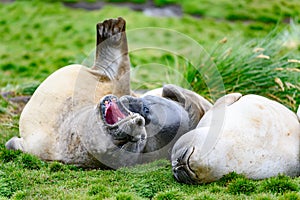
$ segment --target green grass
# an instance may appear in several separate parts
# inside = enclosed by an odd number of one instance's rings
[[[125,8],[107,7],[99,11],[89,11],[65,8],[61,3],[44,3],[40,1],[20,1],[9,4],[0,4],[0,91],[14,91],[16,95],[30,95],[49,74],[63,66],[73,63],[80,63],[91,54],[95,47],[95,24],[107,18],[122,16],[127,20],[127,26],[133,75],[133,88],[152,88],[160,86],[164,83],[175,83],[193,89],[212,101],[218,96],[226,92],[256,93],[276,100],[294,110],[299,103],[299,74],[300,64],[288,62],[288,59],[299,59],[300,43],[299,39],[300,29],[297,23],[291,25],[279,23],[285,18],[291,16],[299,16],[299,1],[260,1],[252,0],[235,2],[224,0],[215,5],[209,1],[171,1],[155,0],[157,4],[163,5],[172,2],[180,3],[186,13],[200,15],[201,20],[185,14],[182,18],[159,18],[147,17],[142,14]],[[280,175],[276,177],[259,181],[248,180],[242,175],[231,173],[214,183],[202,185],[186,185],[176,182],[172,175],[170,163],[164,160],[132,168],[123,168],[116,171],[106,170],[85,170],[55,162],[44,162],[33,156],[18,151],[14,152],[5,150],[4,144],[10,137],[18,135],[18,122],[21,106],[0,97],[0,198],[27,199],[181,199],[300,199],[300,178],[291,178]],[[264,48],[263,54],[270,56],[270,59],[256,58],[260,52],[252,52],[255,47]],[[199,68],[203,62],[214,68],[211,72]],[[198,52],[192,50],[202,48],[207,51]],[[210,80],[202,75],[212,75]],[[195,56],[200,58],[195,63]],[[221,40],[226,37],[228,42]],[[156,27],[148,29],[144,27]],[[158,29],[160,27],[169,29]]]
[[[128,30],[147,27],[160,27],[167,28],[178,31],[194,39],[202,45],[208,50],[212,43],[221,39],[226,36],[230,36],[234,37],[238,35],[247,39],[259,36],[264,36],[276,26],[275,24],[264,24],[260,22],[251,22],[246,24],[241,22],[235,23],[219,21],[210,18],[198,20],[186,15],[182,19],[172,18],[160,18],[146,17],[141,13],[133,12],[128,9],[124,9],[112,7],[106,7],[100,11],[89,12],[78,9],[72,10],[63,6],[59,3],[26,2],[22,1],[11,4],[0,4],[0,12],[1,16],[0,23],[0,36],[1,40],[0,55],[1,62],[0,87],[5,87],[8,85],[16,85],[31,81],[41,81],[47,77],[50,73],[63,66],[73,63],[80,63],[95,47],[95,24],[107,18],[122,16],[128,21]],[[164,63],[165,61],[160,54],[138,55],[132,54],[132,64],[135,65],[149,63],[155,58],[160,62]],[[129,35],[131,41],[135,41],[134,37]],[[153,40],[157,40],[162,36],[158,36]],[[21,17],[19,13],[25,13]],[[256,30],[258,26],[261,30]]]
[[[0,197],[5,197],[15,199],[37,199],[41,198],[50,199],[101,199],[105,198],[110,199],[181,199],[242,199],[247,197],[249,199],[257,199],[261,198],[272,199],[285,198],[296,199],[300,197],[299,178],[295,179],[290,178],[280,175],[280,176],[259,181],[248,180],[240,176],[230,174],[219,181],[214,183],[202,185],[187,185],[176,182],[171,173],[170,162],[163,160],[158,161],[145,165],[139,166],[132,168],[123,168],[115,171],[109,170],[83,170],[70,165],[64,165],[56,162],[50,163],[41,161],[35,157],[30,155],[17,152],[12,157],[12,152],[3,150],[0,155],[1,162],[0,185]],[[2,158],[7,157],[6,153],[13,158],[8,160]],[[223,184],[225,179],[227,179],[226,184]]]

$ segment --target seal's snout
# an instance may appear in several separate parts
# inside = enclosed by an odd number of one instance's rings
[[[144,118],[140,117],[139,117],[135,119],[134,122],[137,126],[145,126],[145,122]]]
[[[142,117],[138,114],[133,114],[132,117],[133,117],[130,123],[131,123],[130,133],[127,133],[132,136],[132,141],[137,141],[146,139],[146,137],[145,122],[144,118]]]
[[[176,158],[172,158],[172,169],[174,177],[176,178],[178,182],[180,182],[188,184],[195,184],[197,183],[192,177],[194,174],[189,165],[189,159],[192,154],[194,150],[194,148],[184,148],[179,151],[178,150],[177,156],[174,157]]]

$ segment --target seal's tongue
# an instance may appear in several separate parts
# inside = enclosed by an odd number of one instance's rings
[[[105,113],[105,116],[107,123],[111,125],[116,123],[117,122],[121,119],[125,118],[126,117],[121,111],[116,103],[117,102],[112,101],[107,105]]]

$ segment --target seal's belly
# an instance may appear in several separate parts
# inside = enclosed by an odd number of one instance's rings
[[[102,96],[110,90],[111,86],[109,83],[103,83],[103,87],[102,87],[98,77],[92,74],[88,68],[80,65],[72,65],[63,68],[55,72],[46,79],[37,89],[21,114],[19,127],[20,131],[20,135],[24,138],[24,147],[25,151],[37,155],[46,160],[53,160],[56,147],[61,141],[57,141],[59,134],[62,134],[58,130],[66,117],[76,110],[88,105],[95,105],[98,101],[97,97]]]

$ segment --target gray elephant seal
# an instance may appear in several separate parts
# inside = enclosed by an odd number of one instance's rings
[[[200,96],[192,92],[176,86],[171,85],[165,86],[162,90],[162,97],[152,96],[146,96],[142,98],[136,98],[130,97],[130,71],[127,42],[125,31],[125,20],[120,18],[107,20],[102,23],[97,24],[97,44],[95,64],[91,69],[81,65],[73,65],[62,68],[50,75],[37,89],[21,114],[19,126],[21,138],[14,137],[5,144],[8,149],[18,149],[36,155],[44,160],[54,160],[69,164],[74,164],[82,167],[95,168],[115,168],[147,162],[163,158],[169,158],[171,149],[177,138],[195,127],[198,122],[205,112],[211,107],[210,103]]]
[[[243,96],[237,93],[227,95],[217,101],[211,109],[203,117],[200,121],[196,129],[182,136],[175,144],[172,151],[172,163],[173,173],[175,177],[179,182],[190,183],[205,183],[215,181],[219,179],[224,175],[234,171],[252,179],[261,179],[275,176],[281,173],[292,177],[300,175],[300,124],[296,114],[292,112],[281,104],[263,97],[255,95],[247,95]]]

